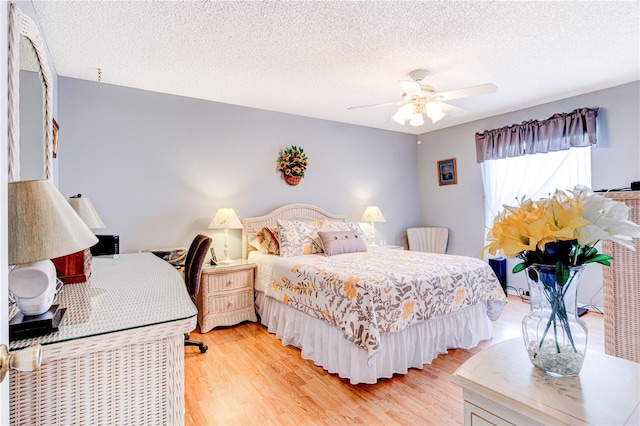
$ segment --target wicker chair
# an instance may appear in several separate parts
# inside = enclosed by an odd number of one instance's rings
[[[444,254],[446,251],[448,240],[448,229],[439,227],[421,227],[417,228],[407,228],[407,235],[409,250]]]
[[[200,234],[195,237],[190,246],[185,259],[184,276],[186,286],[192,300],[195,304],[195,297],[199,290],[203,263],[212,241],[210,237]],[[208,348],[203,342],[195,341],[189,339],[189,335],[185,333],[185,346],[195,346],[199,347],[201,353],[205,353]]]

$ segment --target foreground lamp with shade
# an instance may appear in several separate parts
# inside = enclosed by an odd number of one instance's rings
[[[208,227],[210,229],[224,229],[225,234],[224,245],[224,259],[220,262],[225,263],[229,263],[233,261],[229,257],[229,229],[242,229],[243,227],[233,208],[219,208]]]
[[[56,293],[56,269],[51,259],[79,251],[95,245],[98,239],[55,187],[49,179],[44,180],[18,181],[8,183],[8,256],[10,265],[17,265],[9,274],[9,289],[14,295],[18,309],[26,316],[39,315],[50,309]]]
[[[375,239],[375,233],[374,222],[387,222],[383,215],[378,206],[368,206],[361,217],[361,221],[366,222],[370,222],[371,226],[371,232],[369,245],[376,246]]]

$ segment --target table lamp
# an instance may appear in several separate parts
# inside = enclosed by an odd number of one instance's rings
[[[58,279],[67,284],[85,282],[88,280],[91,274],[91,266],[93,252],[100,253],[100,249],[107,244],[100,240],[100,236],[96,235],[99,239],[98,244],[86,249],[61,257],[52,259],[57,271]],[[93,230],[100,228],[105,228],[105,225],[91,202],[87,197],[83,198],[81,193],[69,198],[68,202],[88,227]]]
[[[18,309],[26,316],[39,315],[50,309],[56,293],[56,270],[51,259],[79,251],[92,246],[97,242],[97,238],[67,202],[50,180],[17,181],[8,183],[8,259],[10,265],[16,265],[9,274],[9,289],[14,295]]]
[[[361,221],[370,222],[371,226],[371,233],[370,238],[369,245],[376,246],[375,239],[375,232],[374,223],[377,222],[386,222],[386,221],[378,206],[368,206],[361,217]]]
[[[233,261],[229,257],[229,229],[242,229],[243,227],[233,208],[219,208],[208,227],[210,229],[224,229],[225,234],[224,249],[225,258],[220,263],[229,263]]]
[[[98,213],[91,202],[89,198],[83,198],[81,193],[74,196],[72,196],[68,201],[71,206],[84,222],[89,229],[100,229],[106,227]]]

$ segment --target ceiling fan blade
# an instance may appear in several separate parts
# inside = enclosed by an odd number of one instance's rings
[[[440,104],[442,112],[452,116],[462,116],[467,115],[468,111],[462,108],[455,106],[442,102]]]
[[[403,80],[399,81],[398,81],[403,91],[404,92],[408,94],[412,94],[420,92],[421,88],[419,82],[415,81]]]
[[[394,102],[378,104],[365,105],[348,107],[348,109],[366,108],[371,107],[375,107],[392,106],[401,105],[405,103],[404,101],[396,101],[398,102]]]
[[[437,93],[433,96],[439,101],[445,101],[455,99],[480,95],[492,93],[496,92],[497,88],[494,84],[484,84],[482,85],[475,86],[444,92]]]

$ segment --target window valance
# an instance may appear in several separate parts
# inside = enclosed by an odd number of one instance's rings
[[[476,133],[475,138],[478,163],[493,159],[498,159],[552,151],[566,150],[572,147],[584,147],[596,144],[596,119],[599,108],[581,108],[568,113],[555,114],[549,118],[541,121],[533,120],[496,129],[485,131],[481,133]]]

